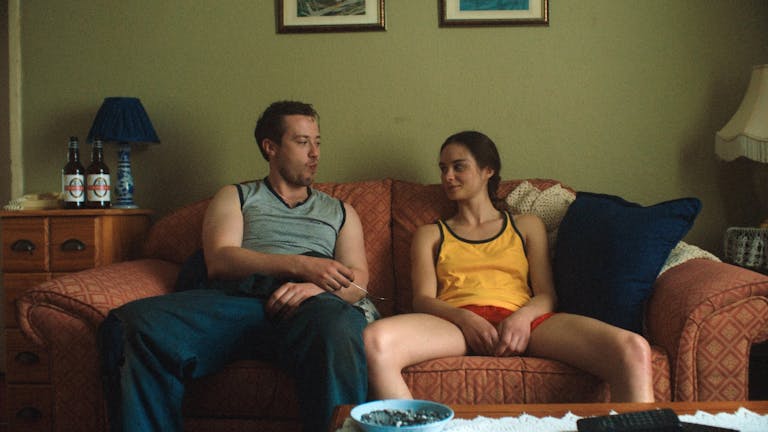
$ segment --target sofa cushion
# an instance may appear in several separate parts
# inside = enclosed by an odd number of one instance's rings
[[[390,299],[394,298],[395,288],[392,266],[391,199],[391,186],[392,180],[388,179],[343,183],[320,183],[315,185],[316,188],[349,204],[354,207],[360,218],[363,228],[367,261],[369,266],[369,283],[367,287],[372,296],[382,297]],[[394,302],[376,302],[376,306],[383,315],[391,315],[394,308]]]
[[[429,399],[448,404],[496,404],[606,402],[609,398],[608,386],[597,378],[566,364],[550,359],[521,356],[504,357],[460,356],[429,360],[404,368],[403,376],[416,399]],[[654,386],[654,397],[657,402],[671,401],[671,393],[669,382],[669,363],[667,355],[660,347],[651,345],[651,361]]]
[[[403,369],[403,377],[416,398],[429,399],[448,404],[485,404],[606,402],[609,398],[608,386],[595,377],[566,364],[554,360],[521,356],[504,357],[460,356],[429,360]],[[265,362],[253,360],[243,360],[227,365],[221,372],[190,382],[184,400],[185,415],[194,417],[245,418],[250,417],[292,419],[298,418],[299,410],[295,392],[295,381],[287,373]],[[669,382],[669,363],[667,355],[660,347],[652,346],[651,359],[654,382],[654,397],[657,402],[671,401]],[[242,383],[258,383],[258,385],[242,385]]]
[[[642,333],[643,304],[650,295],[654,281],[673,247],[684,237],[691,227],[701,207],[700,200],[693,198],[683,198],[646,207],[609,195],[579,192],[561,222],[555,252],[554,273],[559,311],[586,315],[637,333]]]
[[[536,187],[529,181],[524,181],[506,196],[505,201],[510,210],[514,214],[533,214],[539,217],[545,225],[549,244],[550,256],[554,255],[557,234],[560,223],[568,208],[575,198],[576,194],[572,189],[557,184],[543,190]]]
[[[179,208],[161,218],[151,226],[143,250],[143,257],[160,259],[180,264],[184,263],[193,253],[202,247],[201,237],[203,220],[210,198],[206,198]]]
[[[445,218],[451,216],[455,210],[454,204],[446,198],[440,184],[422,184],[398,180],[393,180],[392,187],[392,206],[393,212],[392,219],[393,253],[395,280],[397,293],[395,307],[398,312],[412,312],[412,291],[410,279],[410,246],[413,233],[419,226],[433,222],[440,218]],[[499,197],[504,198],[524,180],[508,180],[501,182],[498,192]],[[529,181],[536,189],[543,190],[560,183],[554,180],[544,179],[530,179]]]

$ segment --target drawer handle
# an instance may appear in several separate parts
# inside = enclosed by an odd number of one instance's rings
[[[14,252],[27,252],[31,255],[36,248],[35,244],[31,240],[21,239],[14,242],[11,247]]]
[[[36,353],[27,351],[23,351],[18,353],[15,357],[15,361],[22,364],[27,365],[32,365],[36,364],[40,362],[40,357]]]
[[[65,241],[61,244],[61,249],[68,252],[81,251],[85,250],[85,244],[81,241],[77,239],[69,239]]]
[[[21,409],[16,412],[16,417],[23,420],[27,421],[38,420],[42,418],[42,415],[41,411],[34,407],[29,407],[29,406]]]

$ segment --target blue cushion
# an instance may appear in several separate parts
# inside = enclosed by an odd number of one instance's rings
[[[609,195],[579,192],[567,211],[559,227],[554,260],[554,276],[558,302],[558,310],[592,317],[641,334],[644,303],[651,294],[653,283],[672,249],[688,232],[701,208],[701,202],[695,198],[686,198],[664,202],[646,207]]]

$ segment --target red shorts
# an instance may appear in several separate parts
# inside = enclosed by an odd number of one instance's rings
[[[499,324],[503,320],[509,316],[514,312],[504,308],[493,306],[488,306],[469,305],[461,307],[471,311],[479,315],[495,325]],[[554,315],[554,312],[549,312],[538,317],[531,322],[531,332],[539,325],[549,318]]]

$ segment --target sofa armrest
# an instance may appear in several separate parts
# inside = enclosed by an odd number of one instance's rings
[[[110,310],[123,304],[136,299],[168,293],[172,291],[179,269],[179,265],[160,260],[147,259],[119,263],[61,276],[50,281],[45,282],[26,292],[16,301],[18,325],[25,335],[38,345],[46,345],[46,336],[55,337],[61,332],[55,322],[51,323],[55,328],[44,328],[46,321],[40,321],[36,318],[50,314],[63,315],[80,320],[95,330]]]
[[[718,261],[694,259],[667,270],[655,282],[653,294],[648,302],[646,316],[646,330],[649,341],[664,348],[669,353],[672,394],[673,400],[699,401],[712,400],[748,400],[748,370],[751,345],[768,339],[768,276]]]
[[[107,423],[96,339],[97,329],[109,310],[135,299],[172,292],[179,269],[178,264],[156,259],[145,259],[114,264],[62,276],[38,285],[20,296],[16,303],[18,324],[23,334],[35,344],[47,350],[50,368],[50,387],[53,409],[56,414],[56,430],[81,430],[94,431],[107,429]]]

